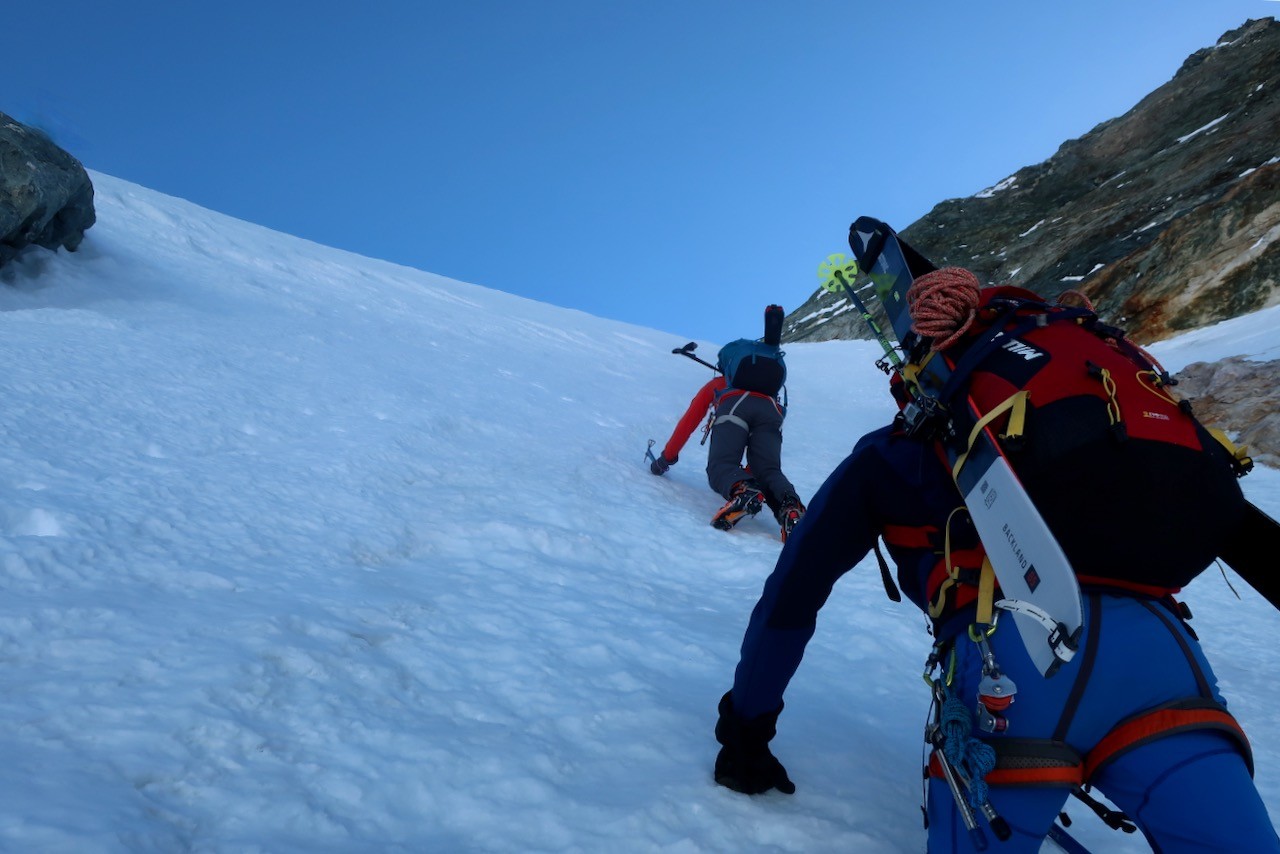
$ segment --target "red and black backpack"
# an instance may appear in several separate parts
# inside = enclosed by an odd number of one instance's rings
[[[946,358],[950,377],[936,393],[950,414],[952,429],[944,440],[962,446],[978,424],[986,422],[1084,584],[1117,585],[1160,595],[1178,590],[1211,564],[1244,511],[1244,499],[1236,479],[1247,470],[1250,462],[1221,435],[1211,434],[1170,390],[1171,378],[1148,354],[1087,308],[1050,304],[1031,292],[1013,286],[983,289],[975,321],[960,340],[943,352],[907,351],[923,357],[906,371],[918,370],[927,358]]]

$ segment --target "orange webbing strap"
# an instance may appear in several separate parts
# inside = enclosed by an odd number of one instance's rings
[[[1216,702],[1201,698],[1192,698],[1174,703],[1140,714],[1117,726],[1091,750],[1085,762],[1084,775],[1086,780],[1092,779],[1103,767],[1128,751],[1157,739],[1180,732],[1199,729],[1219,730],[1235,740],[1252,776],[1254,769],[1252,750],[1246,735],[1232,715]]]
[[[1117,726],[1085,756],[1063,742],[1045,739],[1015,738],[995,738],[985,741],[996,750],[996,766],[985,778],[988,785],[1030,787],[1079,787],[1090,781],[1108,764],[1134,748],[1180,732],[1207,729],[1220,731],[1235,740],[1252,776],[1254,768],[1251,748],[1243,730],[1231,715],[1216,702],[1197,697],[1174,702],[1140,714]],[[935,756],[931,752],[928,769],[930,776],[942,778],[942,770]]]
[[[1053,787],[1074,788],[1083,784],[1084,759],[1077,751],[1064,743],[1041,739],[1001,738],[987,741],[996,751],[996,767],[984,778],[989,785],[1028,787]],[[929,775],[935,777],[943,777],[936,751],[929,756]]]
[[[914,526],[883,524],[881,528],[881,534],[887,544],[903,548],[918,549],[929,549],[933,547],[934,540],[933,535],[937,533],[937,528],[932,526]]]
[[[980,419],[974,426],[969,435],[965,451],[957,458],[952,470],[953,478],[957,477],[981,431],[987,427],[991,422],[1007,411],[1011,411],[1009,422],[1001,438],[1016,439],[1021,437],[1025,423],[1026,402],[1030,394],[1025,390],[1020,390],[1008,398]]]

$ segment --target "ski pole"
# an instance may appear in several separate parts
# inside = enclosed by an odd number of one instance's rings
[[[718,367],[694,355],[692,351],[697,347],[696,342],[690,342],[682,347],[672,349],[672,353],[686,356],[694,361],[707,367],[718,373],[721,371]]]
[[[842,287],[882,348],[886,356],[894,368],[901,368],[903,361],[892,344],[852,286],[849,276],[856,276],[858,271],[857,262],[848,260],[842,255],[831,255],[819,268],[819,276],[824,279],[823,288],[831,293],[836,293],[836,286]]]

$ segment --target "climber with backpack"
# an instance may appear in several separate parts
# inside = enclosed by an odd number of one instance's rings
[[[1280,851],[1280,842],[1253,781],[1250,744],[1218,689],[1216,677],[1189,623],[1191,611],[1174,596],[1228,548],[1245,502],[1236,480],[1251,464],[1241,449],[1203,427],[1170,389],[1171,379],[1148,355],[1084,306],[1049,303],[1020,288],[986,288],[967,270],[946,267],[917,277],[905,297],[914,324],[890,388],[901,410],[892,423],[863,436],[813,497],[803,526],[787,541],[749,619],[731,689],[720,699],[714,780],[746,795],[796,789],[771,748],[784,696],[836,581],[874,550],[889,598],[905,596],[926,614],[933,643],[925,668],[931,712],[925,735],[925,810],[929,851],[966,852],[987,848],[987,830],[998,838],[993,851],[1037,853],[1071,795],[1115,828],[1142,833],[1155,851]],[[991,430],[1076,571],[1085,616],[1071,656],[1044,674],[1020,637],[1025,615],[1009,611],[955,479],[946,450],[963,450],[980,430]],[[912,392],[928,359],[951,364],[951,387],[929,404]],[[881,538],[896,569],[896,581],[878,545]],[[1095,787],[1118,809],[1110,809],[1090,793]]]
[[[706,471],[710,487],[727,501],[713,516],[711,526],[728,531],[743,519],[756,515],[767,504],[780,525],[780,537],[785,542],[806,510],[798,493],[781,468],[782,424],[786,413],[785,394],[785,353],[780,349],[783,314],[781,306],[771,305],[765,309],[764,336],[760,339],[739,339],[724,345],[719,352],[716,367],[717,375],[697,392],[660,454],[650,464],[651,473],[662,476],[678,460],[680,452],[699,423],[707,416],[704,438],[710,437]]]

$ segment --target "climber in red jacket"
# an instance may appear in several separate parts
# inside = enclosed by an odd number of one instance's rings
[[[793,485],[781,469],[782,423],[786,410],[779,398],[786,376],[783,353],[779,348],[783,312],[780,306],[769,306],[765,313],[765,335],[762,340],[738,339],[720,350],[716,376],[698,391],[663,449],[650,465],[653,474],[662,475],[679,459],[679,453],[710,409],[715,413],[710,424],[711,447],[708,454],[707,471],[709,486],[728,500],[713,517],[711,525],[727,531],[744,518],[755,515],[766,503],[781,526],[781,538],[785,540],[804,513],[804,507]],[[745,453],[748,466],[741,465]]]

